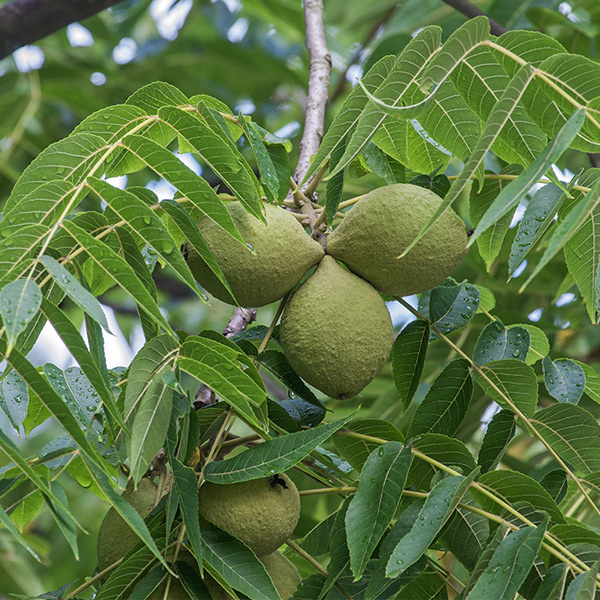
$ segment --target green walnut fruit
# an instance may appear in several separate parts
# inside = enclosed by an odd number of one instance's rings
[[[451,208],[447,208],[419,242],[402,258],[397,258],[417,236],[443,200],[433,192],[412,184],[394,184],[371,191],[358,201],[327,240],[327,253],[346,264],[349,269],[369,282],[378,290],[399,297],[423,292],[442,283],[454,270],[464,257],[467,250],[467,237],[464,223]]]
[[[277,551],[259,559],[265,566],[282,600],[287,600],[292,597],[302,579],[298,570],[294,564],[280,552]]]
[[[298,570],[294,564],[280,552],[277,551],[260,558],[273,582],[278,593],[282,600],[289,600],[293,595],[302,579]],[[213,600],[232,600],[233,597],[222,588],[208,573],[205,577],[205,583],[209,590]]]
[[[200,232],[217,260],[234,295],[235,300],[209,268],[205,262],[189,244],[184,245],[183,251],[193,275],[207,292],[226,303],[248,307],[264,306],[278,300],[290,291],[310,268],[321,260],[324,253],[321,245],[309,237],[297,220],[290,212],[271,204],[264,204],[266,225],[247,212],[239,202],[232,202],[226,206],[242,237],[254,249],[255,255],[208,218],[203,218],[198,225]]]
[[[343,399],[355,396],[375,377],[388,357],[393,343],[393,330],[390,315],[380,295],[370,284],[343,268],[330,256],[325,256],[314,273],[292,296],[283,311],[280,329],[280,341],[289,364],[307,382],[331,397]]]
[[[269,477],[226,485],[222,485],[206,482],[199,489],[199,512],[202,517],[244,542],[259,557],[272,553],[278,548],[292,535],[300,516],[300,498],[295,484],[284,473]]]
[[[98,568],[100,572],[121,558],[138,543],[139,538],[136,534],[115,510],[111,507],[102,521],[98,534],[97,545]],[[133,490],[133,481],[129,482],[122,496],[126,500],[134,507],[143,519],[152,511],[156,504],[157,498],[157,487],[148,478],[142,478],[138,485],[137,490]]]

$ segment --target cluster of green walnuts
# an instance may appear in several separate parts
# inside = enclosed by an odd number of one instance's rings
[[[452,272],[465,255],[467,240],[464,223],[451,208],[446,209],[432,227],[404,257],[398,258],[415,238],[442,202],[433,191],[410,184],[394,184],[375,189],[361,198],[345,216],[340,225],[327,237],[326,250],[306,233],[305,229],[290,212],[271,204],[265,204],[265,224],[249,214],[239,202],[230,202],[227,207],[240,233],[253,250],[245,247],[206,217],[197,226],[222,269],[233,295],[222,284],[195,250],[189,244],[183,248],[191,271],[204,289],[224,302],[245,307],[264,306],[282,298],[296,287],[312,267],[318,267],[292,294],[283,310],[280,329],[280,342],[289,364],[304,380],[330,397],[342,399],[355,396],[376,376],[390,352],[393,340],[391,319],[380,292],[399,297],[423,292],[443,282]]]
[[[205,481],[199,490],[199,519],[203,527],[208,521],[237,538],[250,548],[264,565],[282,600],[291,598],[302,578],[294,564],[278,550],[292,535],[300,516],[300,498],[295,484],[284,474],[277,474],[272,476],[229,485],[218,485]],[[98,568],[102,571],[124,557],[140,540],[112,507],[107,513],[99,529],[97,542]],[[142,478],[135,490],[129,482],[123,496],[145,519],[160,500],[160,490],[149,478]],[[205,571],[202,579],[214,600],[231,600],[232,596],[214,579]],[[183,600],[189,597],[180,582],[173,578],[169,585],[168,599],[173,600]],[[188,563],[197,571],[197,562],[193,555],[184,549],[178,553],[177,560]],[[148,600],[163,600],[166,581],[154,589]],[[167,560],[173,560],[174,556],[167,556]]]

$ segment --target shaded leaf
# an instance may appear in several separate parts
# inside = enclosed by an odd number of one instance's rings
[[[478,464],[480,465],[482,473],[492,471],[497,466],[501,459],[516,430],[516,423],[514,414],[509,410],[501,410],[492,418],[487,427],[481,446],[478,457]]]
[[[189,336],[182,345],[176,364],[184,371],[211,389],[218,397],[226,402],[236,410],[238,414],[259,429],[264,429],[264,425],[259,421],[252,407],[259,407],[266,399],[266,393],[263,386],[253,377],[246,372],[239,361],[244,356],[238,348],[231,348],[218,341],[196,336]]]
[[[464,600],[487,600],[491,597],[501,600],[512,600],[527,576],[530,569],[540,548],[546,528],[548,522],[544,522],[537,527],[525,527],[509,534],[502,542],[495,551],[488,567]]]
[[[521,173],[522,169],[520,165],[508,165],[501,170],[497,179],[492,178],[484,180],[483,185],[479,190],[476,186],[472,186],[469,203],[471,223],[475,229],[485,213],[502,190],[510,181],[501,177],[503,175],[517,175]],[[481,235],[477,241],[478,250],[485,263],[488,272],[501,249],[502,244],[511,222],[512,214],[507,214]]]
[[[372,453],[367,460],[362,470],[357,490],[349,505],[345,518],[348,547],[351,559],[351,569],[356,579],[360,579],[373,552],[394,516],[402,497],[402,493],[412,459],[411,448],[396,442],[388,442]]]
[[[273,600],[279,597],[277,592],[264,566],[255,556],[253,552],[243,543],[215,527],[202,528],[202,540],[204,544],[205,567],[214,576],[219,576],[229,583],[232,588],[246,594],[250,600]]]
[[[543,488],[550,494],[557,504],[560,504],[567,492],[568,482],[569,481],[567,473],[561,469],[555,469],[545,474],[540,483]]]
[[[392,350],[392,360],[394,380],[396,387],[405,408],[409,405],[419,384],[427,350],[430,332],[428,322],[420,320],[416,320],[408,324],[396,337]]]
[[[357,471],[361,471],[364,464],[370,454],[381,445],[379,442],[369,440],[369,437],[376,438],[387,441],[404,442],[404,437],[396,427],[388,421],[381,419],[358,419],[350,422],[344,430],[338,432],[333,438],[333,443],[340,455],[352,465]],[[350,435],[345,435],[346,432],[353,432],[365,435],[366,439],[357,438]]]
[[[432,325],[443,333],[448,333],[467,324],[476,314],[479,304],[479,290],[470,283],[464,282],[458,285],[441,285],[424,294],[419,297],[419,309],[429,299],[428,315]],[[436,333],[432,331],[431,337],[437,337]]]
[[[284,354],[276,350],[265,350],[256,357],[257,362],[261,365],[295,395],[300,397],[317,408],[323,410],[323,404],[293,370],[289,364]]]
[[[128,450],[131,463],[131,472],[134,480],[138,481],[148,467],[152,459],[164,444],[173,405],[173,390],[166,377],[174,369],[175,352],[178,347],[177,341],[165,334],[152,339],[141,349],[131,363],[124,404],[124,413],[131,432]]]
[[[203,548],[200,527],[198,516],[199,512],[198,499],[198,482],[195,474],[193,470],[182,463],[175,457],[171,456],[169,461],[173,471],[173,482],[179,502],[188,539],[189,539],[194,555],[201,566],[202,562]]]
[[[317,600],[328,597],[326,595],[350,564],[350,556],[348,547],[345,521],[349,505],[351,501],[351,497],[347,497],[343,502],[340,508],[337,512],[332,528],[330,540],[330,561],[328,567],[328,574],[318,595]]]
[[[444,544],[460,562],[469,569],[473,569],[485,547],[489,534],[489,526],[487,518],[477,513],[459,506],[444,528],[441,538]],[[466,494],[461,501],[461,505],[475,506]]]
[[[564,591],[566,586],[567,577],[569,573],[567,565],[563,564],[555,565],[548,570],[533,600],[562,600]]]
[[[564,517],[556,503],[546,490],[537,481],[522,473],[505,469],[484,473],[479,479],[479,485],[489,489],[506,503],[513,504],[519,502],[528,502],[536,509],[545,511],[554,522],[560,523],[564,522]],[[471,489],[472,495],[483,508],[495,514],[502,512],[503,508],[491,498],[478,489]]]
[[[428,462],[420,459],[420,453],[426,455],[429,459],[433,459],[463,474],[468,474],[475,470],[477,466],[474,458],[464,443],[457,439],[440,434],[428,433],[420,436],[413,441],[413,454],[418,460],[413,461],[409,474],[409,481],[416,489],[428,491],[436,474],[443,473]]]
[[[407,437],[411,438],[424,433],[439,433],[451,436],[455,434],[463,420],[470,403],[473,391],[473,383],[471,378],[469,361],[463,359],[455,359],[446,366],[434,381],[422,402],[418,405],[408,428]]]

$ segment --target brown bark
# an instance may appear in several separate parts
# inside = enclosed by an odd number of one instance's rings
[[[113,5],[120,3],[123,0],[14,0],[0,7],[0,59],[6,57],[19,48],[39,40],[71,23],[83,20]]]

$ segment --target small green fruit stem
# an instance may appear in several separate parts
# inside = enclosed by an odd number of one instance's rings
[[[335,493],[350,493],[355,492],[357,488],[354,486],[347,486],[343,487],[321,488],[307,490],[298,491],[300,496],[309,496],[326,494]]]
[[[274,317],[265,336],[262,341],[258,349],[257,353],[260,354],[265,350],[271,337],[287,301],[291,293],[287,293],[281,300]]]
[[[117,568],[124,558],[124,556],[117,561],[104,569],[71,592],[64,597],[64,600],[69,600],[77,597],[80,593],[84,591],[98,581],[103,578]]]

